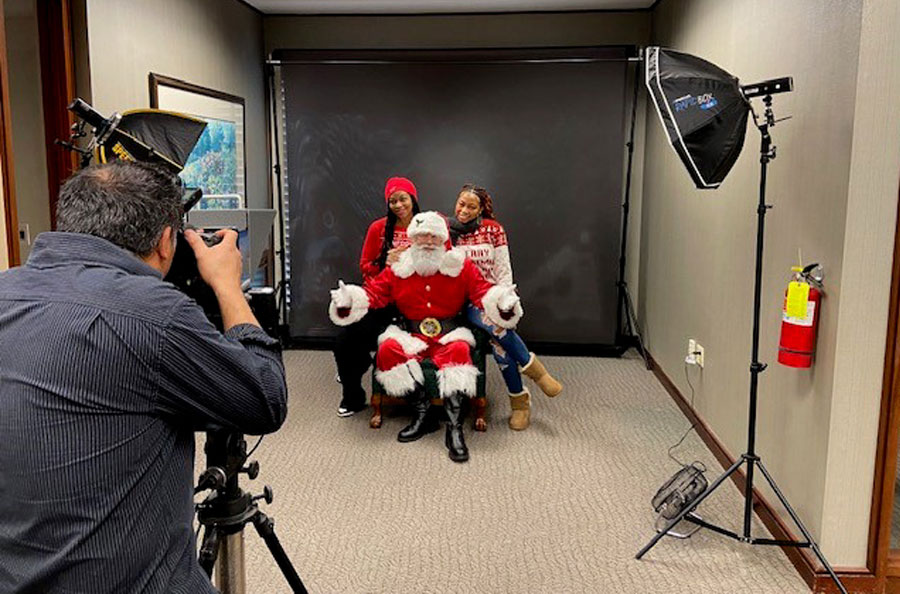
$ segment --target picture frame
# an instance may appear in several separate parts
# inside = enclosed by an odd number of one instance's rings
[[[205,210],[245,208],[246,204],[246,148],[244,139],[245,123],[245,98],[152,72],[148,76],[151,108],[181,113],[205,120],[208,124],[180,175],[188,187],[200,187],[203,191],[203,197],[195,208]]]

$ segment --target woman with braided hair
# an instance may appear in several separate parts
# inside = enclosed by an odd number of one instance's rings
[[[376,276],[387,266],[393,264],[410,245],[406,230],[414,215],[420,212],[415,185],[409,179],[401,177],[390,177],[385,184],[384,197],[387,208],[386,216],[376,220],[369,226],[362,250],[359,265],[364,281]],[[393,307],[373,310],[358,322],[345,328],[338,337],[334,353],[338,374],[342,387],[342,399],[338,408],[338,417],[348,417],[366,408],[366,394],[362,386],[362,378],[372,362],[371,352],[376,349],[378,335],[382,333],[397,313]]]
[[[454,210],[455,217],[450,220],[450,233],[453,244],[464,250],[467,257],[473,261],[487,281],[499,285],[514,285],[506,231],[495,219],[493,201],[486,189],[467,183],[462,188],[457,198]],[[508,389],[512,411],[509,423],[511,429],[524,431],[530,424],[530,395],[528,389],[522,385],[521,373],[535,381],[547,397],[556,397],[562,390],[562,385],[548,373],[544,366],[528,348],[516,332],[497,327],[486,320],[481,310],[470,304],[467,313],[470,322],[485,330],[491,335],[494,356]]]

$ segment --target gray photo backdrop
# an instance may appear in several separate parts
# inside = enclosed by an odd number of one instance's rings
[[[292,338],[303,339],[331,337],[338,331],[327,318],[328,291],[339,281],[360,282],[358,260],[368,224],[387,213],[382,191],[386,178],[397,175],[409,177],[418,187],[420,208],[451,214],[458,190],[466,181],[485,186],[494,196],[497,218],[508,232],[514,275],[527,313],[518,330],[526,340],[575,345],[609,345],[614,344],[626,113],[629,107],[625,84],[627,63],[620,48],[590,48],[553,53],[546,50],[477,52],[281,52],[282,72],[291,295],[289,322]]]

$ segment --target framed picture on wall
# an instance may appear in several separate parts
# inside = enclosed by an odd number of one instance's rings
[[[245,168],[244,117],[245,107],[244,98],[155,73],[149,73],[150,107],[190,115],[205,120],[208,124],[187,161],[181,175],[187,186],[201,188],[204,196],[195,208],[204,209],[220,209],[243,208],[246,203],[245,197],[246,179]]]

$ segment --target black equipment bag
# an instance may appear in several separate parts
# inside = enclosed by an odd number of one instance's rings
[[[698,498],[708,488],[708,483],[704,475],[705,469],[701,464],[695,463],[683,467],[662,485],[651,501],[652,508],[664,518],[670,520],[674,518],[685,508]]]

